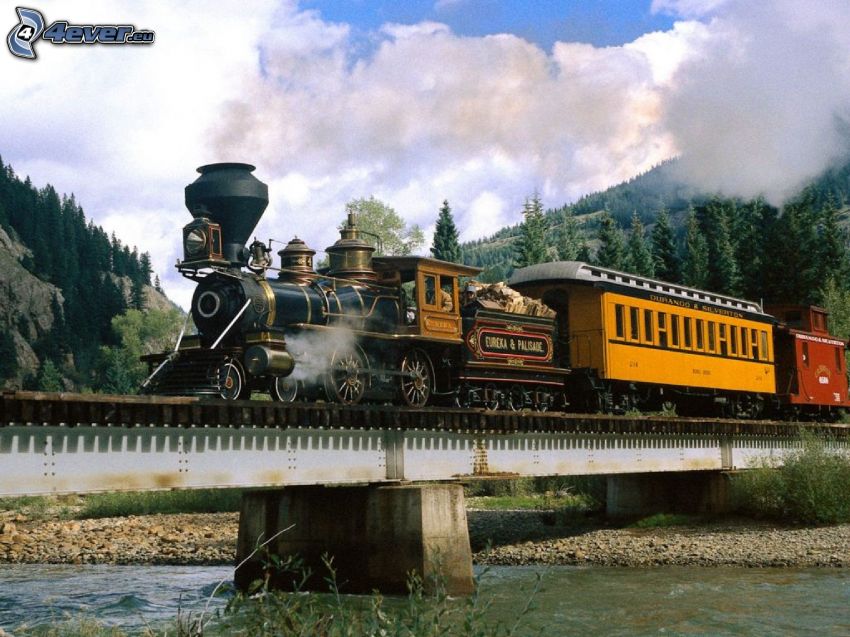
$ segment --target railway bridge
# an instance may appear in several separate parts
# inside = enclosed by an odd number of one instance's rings
[[[186,397],[150,397],[6,392],[0,396],[0,496],[146,490],[238,487],[244,489],[236,561],[248,560],[236,571],[237,584],[245,585],[263,569],[260,553],[299,553],[308,564],[319,565],[325,552],[335,555],[334,563],[349,590],[404,590],[407,572],[413,569],[426,576],[441,567],[450,591],[461,593],[472,589],[471,559],[461,483],[469,479],[567,475],[607,475],[609,515],[628,515],[680,507],[713,511],[725,506],[726,472],[751,468],[767,455],[777,457],[800,446],[803,429],[825,437],[837,448],[850,448],[850,426],[838,425],[526,412],[500,412],[435,408],[415,410],[386,406],[203,400]]]

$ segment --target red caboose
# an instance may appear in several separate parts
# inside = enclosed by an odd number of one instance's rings
[[[848,343],[829,334],[827,327],[827,311],[821,307],[779,306],[766,309],[778,319],[775,335],[776,384],[780,410],[785,415],[817,418],[836,419],[850,407],[845,353]]]

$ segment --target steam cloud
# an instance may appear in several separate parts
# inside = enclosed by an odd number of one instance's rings
[[[289,378],[311,385],[321,382],[323,373],[327,370],[335,352],[347,352],[355,349],[357,341],[353,332],[344,326],[337,326],[332,330],[311,331],[307,330],[286,337],[287,349],[295,360],[295,367]]]
[[[748,197],[763,195],[777,205],[831,165],[847,159],[849,149],[848,126],[850,119],[850,3],[825,0],[804,3],[788,0],[767,2],[702,0],[656,1],[657,8],[698,15],[702,7],[719,7],[708,25],[708,34],[677,69],[675,81],[664,93],[663,127],[673,135],[682,158],[682,177],[706,190]]]

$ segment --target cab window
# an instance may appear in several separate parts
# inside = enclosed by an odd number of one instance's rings
[[[437,306],[437,293],[436,276],[428,274],[424,276],[424,304],[433,307]]]
[[[455,277],[443,275],[440,278],[440,289],[438,301],[438,305],[441,310],[449,312],[454,311],[455,287]]]

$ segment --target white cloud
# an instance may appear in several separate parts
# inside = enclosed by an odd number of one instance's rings
[[[254,156],[268,178],[285,179],[296,173],[297,206],[276,208],[263,222],[265,226],[298,228],[318,249],[332,241],[347,198],[373,195],[385,200],[410,221],[429,229],[444,198],[450,201],[464,239],[496,231],[500,225],[519,220],[523,200],[537,188],[548,204],[559,205],[592,190],[606,187],[648,168],[676,152],[669,137],[659,127],[659,87],[669,77],[671,62],[653,48],[653,42],[674,44],[695,37],[696,28],[683,27],[630,47],[595,48],[589,45],[558,43],[550,54],[517,36],[459,37],[443,24],[384,25],[373,56],[354,59],[348,38],[338,36],[338,26],[314,21],[310,25],[316,42],[334,41],[334,46],[310,51],[310,65],[296,64],[303,54],[273,43],[263,47],[269,73],[259,82],[246,83],[243,96],[228,103],[217,136],[219,153]],[[481,217],[485,210],[495,211],[490,223]],[[316,81],[316,68],[321,68],[321,82]]]

